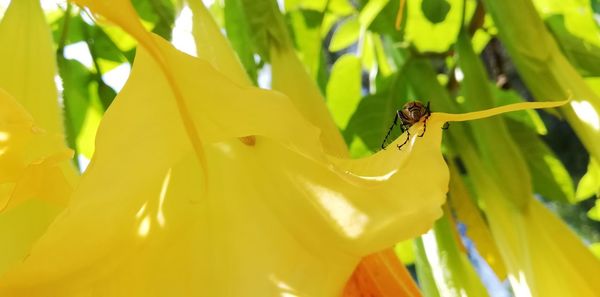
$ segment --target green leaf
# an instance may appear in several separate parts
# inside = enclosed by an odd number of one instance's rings
[[[328,1],[320,0],[285,0],[284,5],[285,11],[302,10],[312,10],[320,12],[324,12],[326,8]]]
[[[386,77],[392,74],[393,70],[392,69],[393,62],[388,59],[389,58],[385,51],[385,47],[384,46],[380,35],[373,33],[372,40],[374,44],[374,48],[377,61],[378,69],[378,75],[383,76],[381,77]]]
[[[353,158],[361,158],[366,157],[372,154],[372,150],[368,148],[361,138],[357,137],[354,137],[349,145],[350,156]]]
[[[550,19],[560,20],[562,28],[574,36],[596,46],[600,46],[600,31],[595,19],[594,13],[590,5],[585,5],[585,3],[589,3],[588,0],[583,1],[577,0],[534,0],[532,1],[540,15],[547,21]]]
[[[483,51],[489,42],[497,33],[497,29],[494,24],[493,20],[487,13],[484,17],[484,22],[481,29],[476,30],[472,38],[473,46],[476,53],[479,54]]]
[[[437,24],[443,22],[446,18],[450,10],[451,6],[446,0],[423,0],[421,3],[421,8],[425,17],[433,24]]]
[[[573,99],[570,104],[566,104],[559,109],[574,130],[589,153],[596,159],[600,159],[600,132],[597,119],[600,114],[600,97],[590,89],[582,78],[562,54],[556,43],[547,30],[532,2],[517,0],[507,0],[499,1],[483,0],[487,12],[492,16],[497,27],[501,41],[525,84],[536,100],[542,101],[553,100],[563,100],[569,97]]]
[[[596,221],[600,221],[600,199],[597,199],[595,205],[592,209],[589,210],[587,214],[589,218]]]
[[[576,201],[580,201],[585,200],[593,196],[598,194],[600,191],[600,165],[592,158],[590,158],[586,174],[582,177],[577,186],[576,196],[575,194]]]
[[[285,22],[282,16],[277,3],[275,0],[241,0],[246,15],[246,19],[249,26],[249,30],[252,34],[253,42],[256,52],[267,61],[269,60],[269,52],[272,46],[278,48],[291,47],[292,44],[289,38]]]
[[[336,61],[332,68],[330,79],[327,85],[327,104],[332,113],[336,125],[341,129],[345,129],[351,117],[355,111],[360,101],[361,95],[361,63],[359,58],[350,54],[345,54]]]
[[[416,0],[412,1],[407,1],[407,13],[405,39],[413,44],[419,52],[446,52],[455,41],[461,24],[463,0],[436,0],[432,2],[431,0]],[[435,4],[442,1],[450,6],[443,9],[448,9],[447,13],[433,12],[442,10],[434,8],[443,6]],[[443,13],[444,21],[435,23],[430,20],[431,17],[438,22]],[[470,7],[467,12],[472,10]],[[473,3],[467,2],[471,5]]]
[[[547,134],[547,130],[543,121],[539,115],[535,110],[527,110],[523,111],[520,111],[508,113],[504,116],[519,122],[525,125],[529,128],[537,132],[538,134],[545,135]],[[516,91],[512,90],[503,90],[499,88],[494,84],[490,82],[489,84],[494,96],[495,102],[497,106],[505,105],[515,103],[523,102],[525,101]]]
[[[519,148],[522,143],[515,142],[511,136],[511,132],[500,117],[496,117],[469,123],[477,144],[480,157],[485,161],[485,165],[494,179],[501,181],[503,190],[506,198],[513,202],[513,206],[521,210],[527,206],[529,201],[532,197],[531,179],[526,161]],[[462,105],[466,112],[493,107],[495,101],[483,64],[473,50],[469,37],[465,32],[461,32],[455,47],[459,57],[458,64],[464,75],[461,91],[466,100]]]
[[[387,5],[390,0],[371,0],[364,6],[360,12],[359,17],[359,22],[363,28],[368,28],[376,17],[383,9]]]
[[[598,242],[590,244],[589,248],[594,255],[600,260],[600,242]]]
[[[65,110],[64,114],[66,131],[66,136],[69,146],[77,151],[76,139],[79,134],[85,118],[85,113],[89,104],[89,95],[88,86],[92,79],[93,75],[86,67],[76,60],[65,59],[59,55],[58,63],[59,71],[63,85],[63,106]]]
[[[329,46],[329,50],[333,52],[339,51],[357,42],[358,38],[360,34],[360,24],[357,17],[349,17],[337,28],[332,37],[331,42]]]
[[[255,84],[258,76],[257,71],[257,66],[254,57],[254,50],[255,46],[251,37],[248,24],[241,0],[226,0],[224,8],[224,19],[227,36],[233,48],[236,52],[248,75]]]
[[[108,108],[116,96],[118,94],[100,78],[96,80],[98,91],[98,95],[101,103],[104,110],[108,109]]]
[[[576,202],[573,182],[569,173],[561,162],[547,145],[536,135],[535,131],[521,122],[511,119],[505,121],[514,140],[519,144],[519,148],[527,163],[532,180],[534,191],[546,198],[556,201],[573,203]]]
[[[361,1],[365,2],[360,15],[363,17],[361,24],[365,24],[369,31],[390,37],[397,41],[401,41],[403,34],[403,26],[400,31],[395,28],[395,23],[399,7],[399,1],[397,0],[386,1]],[[381,7],[384,3],[386,6]]]
[[[67,34],[63,36],[63,32],[65,23],[65,19],[66,15],[64,15],[50,24],[52,30],[53,38],[56,44],[60,44],[62,38],[64,38],[64,45],[67,45],[81,41],[85,39],[82,29],[84,24],[86,25],[81,18],[79,14],[72,13],[68,21],[68,30]],[[73,10],[77,11],[76,9]]]
[[[308,67],[309,73],[314,80],[316,80],[320,70],[322,54],[321,39],[321,26],[323,19],[323,14],[313,10],[296,10],[288,13],[287,16],[293,30],[295,43],[304,65]]]
[[[94,149],[95,132],[98,126],[103,110],[100,106],[98,95],[100,92],[97,87],[96,74],[92,72],[79,62],[75,60],[65,59],[59,56],[58,59],[59,73],[63,83],[63,104],[67,141],[70,147],[76,151],[75,162],[77,159],[77,154],[82,154],[89,158],[91,157]]]
[[[458,242],[460,237],[456,234],[456,229],[447,212],[445,212],[444,216],[435,222],[434,229],[421,236],[424,247],[425,254],[430,264],[434,281],[444,297],[477,296],[488,296],[485,288],[467,257],[466,252],[460,249],[462,243]]]
[[[126,61],[131,62],[117,46],[113,41],[100,27],[96,26],[92,27],[90,26],[85,33],[86,35],[86,41],[90,50],[92,57],[98,61],[95,62],[101,63],[100,60],[110,61],[115,63],[104,63],[101,65],[110,65],[109,68],[102,68],[101,72],[106,72]]]
[[[355,7],[351,4],[349,0],[328,0],[329,3],[327,9],[330,13],[340,16],[347,16],[352,14],[356,12],[356,11]]]
[[[557,40],[561,50],[569,60],[578,70],[583,76],[596,76],[600,75],[600,63],[596,62],[600,60],[600,47],[597,43],[591,42],[579,36],[575,35],[578,31],[571,32],[566,26],[565,16],[561,15],[554,15],[546,18],[545,22],[556,40]],[[595,34],[600,34],[597,30]],[[583,29],[583,25],[579,28]]]
[[[157,34],[170,41],[175,19],[175,9],[173,3],[169,0],[131,0],[139,16],[144,20],[153,24],[152,32]]]
[[[412,265],[415,261],[414,240],[410,240],[402,241],[394,246],[394,251],[403,264],[408,265]]]
[[[431,264],[429,262],[426,255],[426,251],[423,242],[421,238],[417,238],[415,241],[415,252],[416,250],[415,264],[420,287],[423,291],[423,295],[427,297],[444,297],[446,296],[441,296],[439,292],[435,282]]]
[[[373,41],[373,35],[371,32],[367,32],[365,35],[360,51],[362,64],[365,69],[369,71],[375,66],[375,47]]]
[[[397,111],[405,101],[408,96],[408,86],[406,80],[406,76],[400,73],[397,73],[387,78],[381,80],[384,80],[378,88],[380,92],[373,95],[368,95],[361,100],[350,120],[344,134],[347,143],[351,143],[353,138],[360,138],[363,143],[368,147],[371,152],[379,150],[386,134],[390,127]],[[388,140],[390,142],[400,135],[400,130],[397,126],[392,132]]]

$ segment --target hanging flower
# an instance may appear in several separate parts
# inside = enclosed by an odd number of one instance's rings
[[[78,1],[118,25],[140,42],[130,78],[105,115],[97,134],[95,155],[74,191],[67,207],[30,249],[23,261],[0,276],[0,293],[9,296],[184,296],[195,295],[218,296],[335,296],[341,293],[354,268],[362,257],[424,232],[440,217],[448,186],[448,170],[441,153],[442,126],[445,122],[475,119],[517,109],[556,106],[562,103],[525,103],[461,115],[435,113],[426,121],[427,129],[423,137],[417,137],[425,129],[423,120],[411,127],[411,137],[400,151],[394,147],[407,139],[405,134],[384,150],[364,159],[354,160],[328,154],[322,145],[320,130],[300,113],[286,95],[246,85],[218,59],[190,57],[178,51],[165,41],[144,31],[127,0],[93,1]]]

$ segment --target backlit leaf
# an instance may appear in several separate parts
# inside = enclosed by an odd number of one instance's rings
[[[332,37],[331,42],[329,46],[329,50],[334,52],[339,51],[343,49],[348,47],[357,42],[360,32],[360,24],[358,18],[354,17],[350,17],[345,20],[336,28]]]
[[[361,96],[361,76],[362,72],[361,62],[359,58],[351,54],[345,54],[336,61],[331,71],[331,75],[327,87],[327,106],[333,111],[332,115],[335,122],[340,129],[345,129],[351,117],[354,113],[359,103]]]

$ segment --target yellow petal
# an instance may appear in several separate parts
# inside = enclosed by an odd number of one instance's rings
[[[51,36],[38,0],[32,0],[13,1],[0,24],[0,68],[0,241],[3,245],[0,255],[0,274],[23,260],[35,240],[41,235],[66,203],[78,174],[70,162],[73,153],[64,144],[62,121],[54,79],[56,74],[55,58]]]
[[[490,177],[481,165],[476,159],[465,159],[465,164],[469,172],[480,198],[485,205],[485,212],[493,235],[507,270],[509,280],[516,296],[596,296],[600,289],[600,285],[597,281],[597,275],[600,275],[600,266],[594,256],[565,224],[535,199],[530,199],[527,206],[528,211],[524,212],[513,207],[510,201],[503,197],[504,193]]]
[[[63,135],[64,133],[62,116],[58,101],[58,94],[54,80],[57,72],[52,38],[42,10],[37,0],[23,0],[19,1],[12,1],[0,25],[0,66],[0,87],[17,99],[33,117],[38,125],[42,127],[49,133]]]
[[[0,282],[3,290],[12,294],[69,296],[93,291],[100,295],[112,296],[127,291],[149,296],[168,291],[175,295],[204,294],[220,296],[229,294],[263,296],[292,290],[302,295],[333,295],[340,293],[346,280],[361,257],[425,231],[439,215],[447,184],[447,171],[439,150],[441,132],[432,133],[408,144],[405,150],[390,149],[372,157],[382,162],[368,166],[369,159],[331,163],[321,148],[316,129],[301,117],[287,98],[275,92],[237,86],[205,62],[179,53],[165,42],[156,42],[177,74],[178,81],[198,123],[198,129],[211,144],[205,147],[209,161],[209,193],[203,194],[202,174],[185,133],[168,82],[157,74],[162,70],[143,49],[139,49],[130,79],[106,114],[97,135],[97,151],[69,206],[32,250],[23,265],[13,270]],[[431,187],[412,187],[410,175],[429,181]],[[236,139],[245,135],[257,135],[255,145],[245,145]],[[408,155],[417,156],[413,163]],[[411,197],[422,197],[416,203]],[[431,177],[431,172],[443,172]]]
[[[25,201],[32,198],[39,198],[55,204],[65,205],[72,186],[64,174],[63,167],[72,157],[72,151],[59,145],[63,141],[61,136],[48,133],[34,124],[33,119],[18,102],[0,88],[0,213]]]
[[[70,185],[66,180],[59,165],[70,159],[72,153],[65,148],[55,151],[42,151],[34,148],[48,148],[58,141],[63,141],[43,131],[35,125],[32,118],[21,105],[0,88],[0,242],[4,243],[0,255],[0,275],[6,271],[10,266],[19,263],[27,254],[31,245],[45,230],[48,225],[66,202],[71,189]],[[32,199],[39,198],[44,200]]]
[[[179,85],[174,76],[173,70],[166,61],[164,55],[155,43],[151,34],[144,29],[134,9],[129,0],[72,0],[80,5],[86,6],[96,13],[99,14],[118,25],[137,40],[148,52],[158,64],[170,87],[169,92],[174,94],[174,99],[186,132],[196,153],[198,159],[202,166],[203,170],[207,167],[206,160],[202,145],[202,140],[195,126],[188,107],[185,102]]]
[[[306,70],[294,51],[292,47],[277,48],[273,47],[271,51],[272,81],[272,88],[283,93],[289,97],[294,105],[305,118],[321,130],[320,140],[324,148],[329,153],[341,157],[348,157],[348,150],[339,130],[335,123],[315,82],[311,79]]]
[[[480,211],[476,206],[462,180],[459,172],[455,165],[450,165],[451,176],[450,180],[449,201],[453,209],[456,213],[458,220],[466,226],[467,235],[474,243],[477,250],[481,256],[495,272],[499,279],[506,279],[506,269],[500,255],[497,247],[493,239],[487,223],[481,215]]]
[[[56,141],[45,141],[44,145],[30,146],[27,149],[37,155],[46,155],[52,152],[65,150],[64,132],[62,115],[58,101],[58,93],[55,85],[56,65],[52,37],[39,2],[35,0],[24,0],[22,1],[12,1],[0,25],[0,44],[5,45],[0,48],[0,87],[18,101],[33,118],[36,124],[43,129],[48,136],[54,138]],[[70,161],[66,160],[59,165],[68,183],[73,186],[77,180],[78,173]],[[63,197],[61,201],[66,201],[67,197]]]
[[[285,293],[313,296],[329,296],[341,293],[346,280],[362,256],[378,251],[427,230],[440,215],[448,183],[448,170],[440,152],[443,119],[462,120],[460,116],[432,115],[427,124],[427,134],[418,138],[422,123],[411,128],[412,137],[400,151],[393,146],[366,159],[350,160],[327,155],[321,147],[318,130],[302,117],[287,98],[278,93],[237,85],[214,69],[208,62],[180,53],[158,37],[154,42],[171,68],[200,133],[208,141],[204,148],[208,158],[208,192],[203,192],[203,174],[186,134],[168,80],[160,75],[162,69],[144,49],[140,48],[129,80],[105,116],[97,135],[97,151],[69,206],[34,247],[23,264],[7,273],[0,282],[0,292],[18,296],[74,296],[89,294],[112,297],[129,291],[142,296],[165,295],[239,295],[266,296]],[[236,139],[248,135],[257,135],[254,143],[246,144]],[[405,140],[403,135],[394,144]]]
[[[202,2],[200,1],[191,0],[187,1],[193,13],[193,34],[197,50],[198,57],[208,60],[216,69],[225,74],[232,80],[237,83],[244,86],[249,86],[252,84],[247,75],[243,67],[228,41],[221,32],[220,29]]]
[[[570,99],[560,101],[538,102],[526,102],[518,103],[502,106],[480,111],[472,112],[461,114],[453,114],[439,113],[439,120],[444,122],[461,121],[467,121],[480,119],[504,113],[513,111],[529,109],[534,109],[549,108],[561,106],[566,104],[570,102]],[[436,114],[435,112],[432,116]]]

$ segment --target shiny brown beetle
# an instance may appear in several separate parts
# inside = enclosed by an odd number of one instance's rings
[[[423,137],[425,133],[426,129],[426,124],[427,120],[431,114],[429,101],[426,106],[423,103],[416,101],[406,103],[401,110],[397,110],[394,120],[385,137],[381,146],[384,150],[386,146],[386,142],[394,127],[394,126],[398,124],[398,119],[402,120],[400,126],[402,132],[407,131],[407,137],[403,144],[397,146],[399,150],[407,143],[410,138],[409,128],[413,125],[417,123],[425,116],[423,131],[418,137]]]

